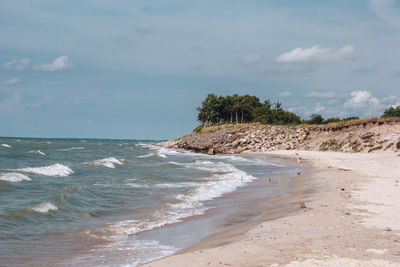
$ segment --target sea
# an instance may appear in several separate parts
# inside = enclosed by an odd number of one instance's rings
[[[265,214],[274,204],[274,200],[288,196],[287,190],[293,183],[288,177],[298,170],[292,162],[259,155],[210,155],[166,148],[156,145],[156,141],[77,139],[0,138],[0,266],[41,266],[45,265],[82,266],[135,266],[179,252],[199,242],[208,236],[254,220]]]

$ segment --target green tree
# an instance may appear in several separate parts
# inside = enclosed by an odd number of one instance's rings
[[[393,106],[391,107],[390,108],[385,110],[383,115],[381,116],[384,117],[400,117],[400,106],[397,106],[395,109]]]
[[[198,119],[205,127],[219,123],[230,123],[259,122],[265,124],[295,124],[300,123],[300,119],[296,114],[284,110],[280,102],[275,103],[273,109],[270,100],[266,99],[262,104],[258,97],[249,95],[238,95],[238,94],[223,96],[217,96],[214,94],[208,94],[206,98],[202,101],[201,106],[197,108],[198,114]]]
[[[221,120],[221,110],[222,104],[215,94],[208,94],[204,101],[202,102],[202,106],[197,108],[198,112],[198,120],[204,125],[209,126],[220,122]]]
[[[310,124],[323,124],[324,122],[324,120],[321,114],[312,114],[310,117],[309,125]]]

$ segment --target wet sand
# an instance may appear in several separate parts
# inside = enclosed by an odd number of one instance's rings
[[[292,196],[276,202],[276,207],[258,220],[209,237],[181,253],[147,264],[142,266],[340,266],[400,266],[400,157],[392,153],[360,154],[300,151],[300,157],[311,162],[314,167],[293,178],[296,185],[291,189]],[[265,155],[281,157],[297,158],[293,151],[279,151]],[[302,201],[307,208],[299,208]]]

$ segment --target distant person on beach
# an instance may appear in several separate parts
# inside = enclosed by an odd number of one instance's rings
[[[299,164],[297,165],[302,165],[303,164],[302,159],[303,158],[299,157],[297,163]],[[297,175],[300,175],[300,171],[301,170],[297,169]]]
[[[302,160],[301,156],[300,158],[299,156],[297,163],[300,165],[303,163]]]

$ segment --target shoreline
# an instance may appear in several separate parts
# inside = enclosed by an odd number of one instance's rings
[[[393,153],[356,154],[332,152],[300,151],[300,157],[311,162],[313,167],[294,178],[296,183],[294,190],[304,189],[303,194],[291,196],[278,201],[274,204],[284,205],[289,203],[290,209],[285,211],[279,206],[276,214],[264,216],[259,220],[245,224],[211,236],[181,252],[141,266],[279,266],[335,266],[342,265],[367,266],[400,266],[400,223],[397,219],[400,215],[400,162],[400,158]],[[293,158],[295,151],[284,150],[260,154],[275,157]],[[298,205],[300,201],[306,204],[306,209],[300,209]]]

